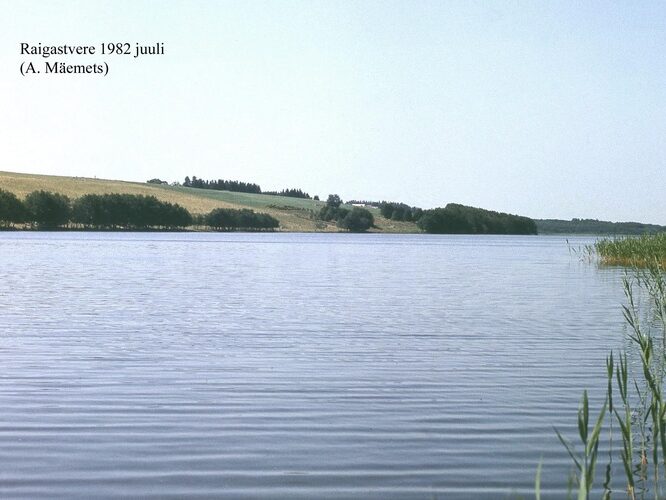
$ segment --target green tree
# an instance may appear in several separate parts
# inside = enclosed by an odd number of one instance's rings
[[[4,190],[0,189],[0,221],[6,226],[12,223],[21,223],[26,221],[27,215],[27,211],[24,204],[17,198],[15,194]]]
[[[341,198],[336,194],[330,194],[326,202],[326,205],[322,207],[319,213],[319,218],[326,221],[339,220],[342,216],[346,215],[346,210],[341,208],[342,202]],[[340,213],[341,210],[345,210],[345,214]]]
[[[346,211],[346,214],[337,220],[337,226],[343,229],[347,229],[351,232],[363,232],[374,226],[374,216],[366,209],[358,207],[354,207],[351,211]]]
[[[342,201],[340,197],[336,194],[330,194],[326,202],[326,206],[331,207],[336,209],[339,208],[342,203]]]
[[[29,220],[41,228],[55,228],[65,224],[69,221],[70,215],[70,205],[69,198],[64,195],[41,190],[39,191],[34,191],[26,197],[25,204],[29,214]]]

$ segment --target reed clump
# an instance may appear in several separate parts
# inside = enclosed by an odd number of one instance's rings
[[[578,448],[556,430],[557,434],[573,461],[578,500],[589,500],[593,488],[598,462],[605,461],[604,483],[597,490],[601,499],[617,498],[666,500],[666,397],[664,393],[666,377],[666,272],[660,261],[644,257],[647,267],[635,267],[624,275],[623,281],[626,303],[622,308],[627,327],[628,348],[617,357],[612,351],[606,360],[607,386],[605,400],[596,417],[592,417],[586,390],[583,394],[577,418],[580,444]],[[600,441],[608,444],[608,454],[598,454]],[[537,499],[539,496],[539,481],[537,481]],[[666,235],[658,237],[666,243]],[[652,245],[653,241],[646,241],[643,245]],[[624,244],[632,248],[633,242]]]
[[[666,269],[666,233],[657,233],[659,234],[644,235],[637,237],[626,237],[601,239],[594,244],[594,250],[603,264],[629,266],[646,267],[658,265]]]

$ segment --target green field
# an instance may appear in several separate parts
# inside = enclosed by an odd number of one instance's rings
[[[74,199],[87,194],[99,194],[122,193],[141,195],[152,195],[163,201],[180,204],[194,214],[208,213],[215,208],[247,208],[259,212],[267,213],[280,220],[280,229],[284,231],[306,232],[323,231],[335,232],[339,230],[334,224],[316,220],[314,215],[325,202],[290,197],[221,191],[143,183],[80,177],[53,176],[5,172],[0,172],[0,188],[14,193],[21,198],[36,190],[45,190],[63,194]],[[376,232],[411,233],[420,232],[414,223],[393,221],[382,218],[377,209],[371,209],[375,218]]]

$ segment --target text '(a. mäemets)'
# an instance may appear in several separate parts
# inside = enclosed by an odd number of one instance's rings
[[[40,56],[43,61],[25,60],[20,63],[20,71],[23,76],[43,74],[91,74],[108,75],[110,66],[105,58],[123,56],[135,59],[144,56],[157,56],[164,55],[164,42],[159,42],[149,45],[125,42],[111,42],[92,45],[76,45],[64,44],[56,45],[40,44],[20,43],[20,55],[29,57]],[[72,58],[91,58],[104,56],[105,61],[86,61],[82,64],[78,61],[72,61]]]
[[[98,74],[104,76],[108,74],[109,67],[106,62],[99,64],[70,64],[55,61],[53,62],[46,62],[41,66],[32,62],[23,62],[20,66],[20,71],[23,76],[42,74]]]

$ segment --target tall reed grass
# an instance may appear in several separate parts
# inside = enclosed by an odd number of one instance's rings
[[[666,233],[657,233],[659,234],[645,235],[638,237],[625,237],[610,239],[601,239],[594,244],[593,248],[602,263],[610,265],[637,266],[641,267],[650,266],[657,264],[666,269]]]
[[[635,266],[627,271],[623,279],[626,302],[622,309],[627,326],[628,349],[616,356],[612,351],[606,361],[607,388],[604,403],[592,419],[587,392],[583,392],[577,418],[579,449],[556,430],[557,435],[572,459],[578,500],[588,500],[594,491],[601,499],[626,498],[633,500],[653,498],[657,500],[666,498],[666,398],[663,393],[666,376],[666,276],[664,262],[666,255],[666,234],[655,237],[604,240],[595,246],[601,261],[616,263],[630,262]],[[602,486],[593,491],[596,473],[601,460],[605,460],[605,478]],[[608,445],[608,454],[601,457],[598,452],[600,441]],[[613,428],[619,428],[619,443],[614,442]],[[537,498],[540,498],[539,484],[537,480]],[[538,478],[542,474],[539,465]]]

